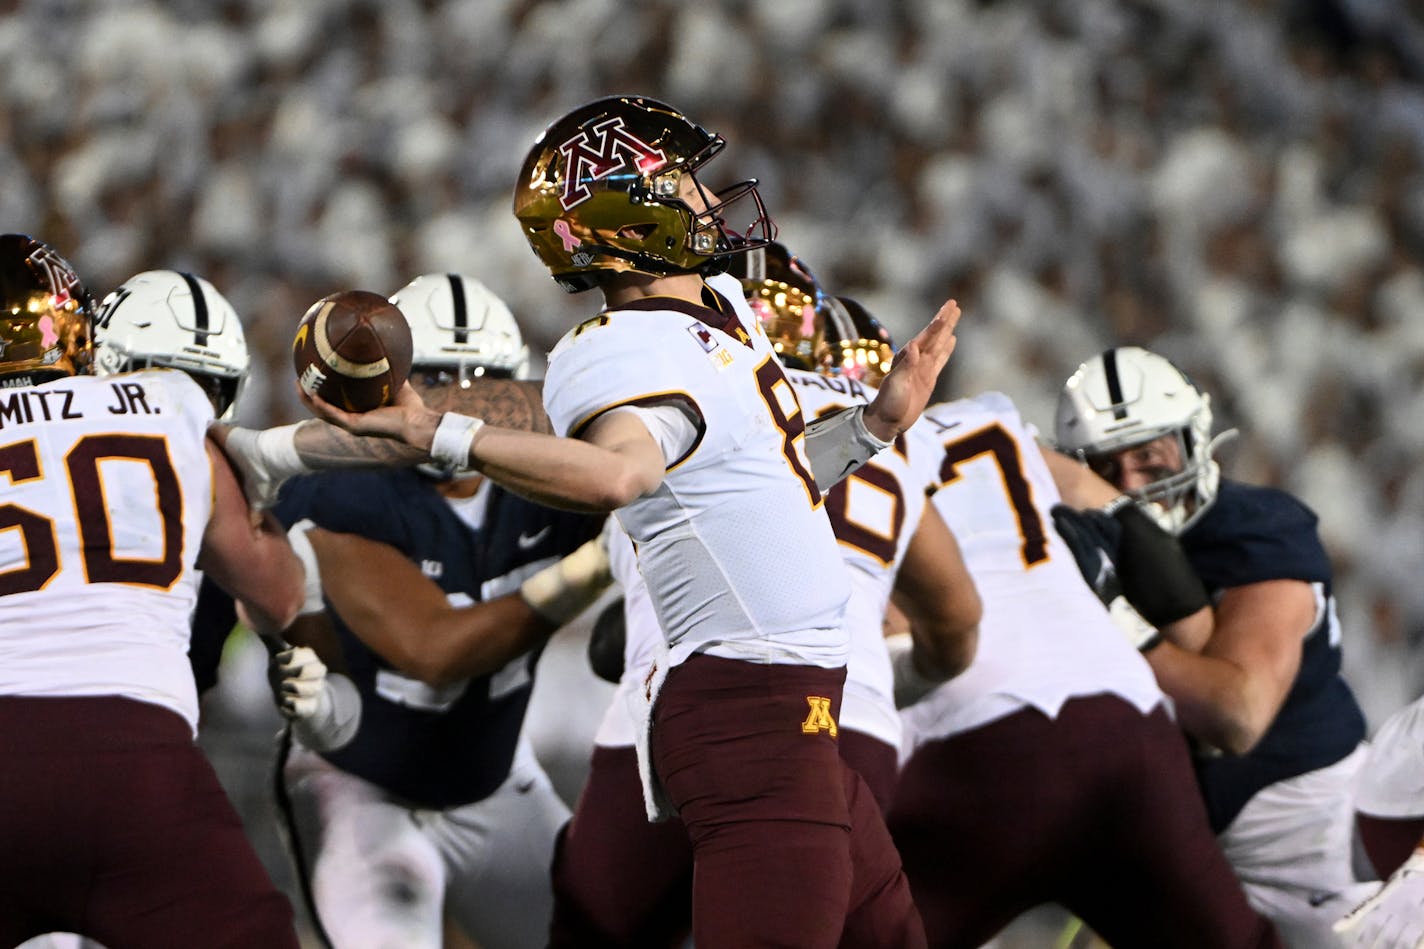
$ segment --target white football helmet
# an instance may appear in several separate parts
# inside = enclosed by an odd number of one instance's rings
[[[529,372],[529,352],[517,323],[505,303],[476,278],[459,274],[432,273],[417,277],[389,298],[405,315],[411,327],[413,344],[412,377],[424,374],[428,382],[469,384],[469,379],[484,375],[525,380]]]
[[[1177,436],[1184,469],[1130,493],[1167,530],[1178,534],[1196,521],[1216,498],[1221,472],[1211,453],[1220,442],[1234,434],[1234,429],[1212,439],[1210,397],[1199,390],[1183,372],[1165,358],[1138,347],[1123,347],[1109,350],[1081,364],[1061,389],[1056,411],[1055,436],[1058,448],[1083,460],[1100,473],[1107,473],[1107,456],[1171,433]]]
[[[243,328],[235,310],[209,281],[191,274],[157,269],[136,274],[104,299],[95,328],[96,374],[107,375],[157,366],[184,370],[206,390],[220,421],[233,419],[247,379],[250,357]]]

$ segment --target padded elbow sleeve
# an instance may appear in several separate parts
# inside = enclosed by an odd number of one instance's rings
[[[1123,528],[1116,567],[1125,597],[1149,623],[1158,628],[1189,616],[1210,603],[1207,591],[1175,537],[1163,529],[1135,504],[1125,504],[1113,516]]]

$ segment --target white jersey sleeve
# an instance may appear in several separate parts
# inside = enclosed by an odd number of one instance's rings
[[[929,407],[923,418],[939,443],[935,492],[931,500],[955,534],[983,602],[978,651],[970,668],[903,713],[913,743],[969,729],[1028,705],[1055,717],[1064,702],[1075,696],[1108,692],[1121,696],[1145,712],[1163,700],[1148,664],[1117,630],[1103,605],[1083,580],[1071,552],[1053,527],[1051,508],[1060,498],[1042,451],[1012,402],[1000,393],[987,393],[974,398]]]
[[[698,422],[699,435],[684,457],[671,460],[660,488],[620,509],[616,515],[637,548],[639,564],[675,665],[696,652],[746,660],[836,667],[845,663],[847,647],[842,621],[846,586],[843,565],[804,455],[804,417],[794,391],[733,278],[710,278],[706,308],[670,298],[653,298],[601,314],[568,333],[551,354],[544,390],[547,411],[557,433],[578,437],[593,419],[619,406],[676,404]],[[823,581],[805,585],[807,572]]]
[[[187,653],[198,580],[195,563],[212,507],[213,478],[204,442],[214,412],[202,390],[184,372],[156,369],[102,378],[78,377],[0,392],[0,478],[5,480],[0,549],[0,694],[43,696],[119,695],[172,708],[196,727],[197,699]]]

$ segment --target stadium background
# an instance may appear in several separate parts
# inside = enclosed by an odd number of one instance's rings
[[[255,359],[243,421],[260,425],[299,419],[286,350],[293,325],[312,300],[340,288],[392,291],[421,271],[458,270],[480,277],[509,302],[539,358],[593,302],[561,294],[528,250],[509,211],[511,185],[526,149],[547,121],[594,95],[634,90],[673,102],[731,143],[705,176],[714,186],[755,175],[785,241],[835,292],[857,297],[903,338],[951,294],[967,311],[943,395],[999,389],[1015,397],[1027,418],[1050,432],[1056,388],[1079,361],[1111,344],[1145,343],[1177,361],[1213,394],[1218,426],[1242,430],[1219,454],[1226,473],[1291,489],[1317,510],[1336,567],[1347,670],[1373,725],[1424,687],[1424,271],[1424,4],[1416,0],[820,0],[741,2],[455,0],[0,0],[0,217],[4,230],[35,232],[73,260],[98,296],[142,268],[188,269],[210,278],[244,316]],[[213,712],[215,755],[239,760],[269,748],[258,683],[221,698]],[[238,774],[235,794],[260,793]]]

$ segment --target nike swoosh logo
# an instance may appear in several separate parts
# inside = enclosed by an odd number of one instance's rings
[[[1340,895],[1338,892],[1324,891],[1318,891],[1310,894],[1308,898],[1308,902],[1311,907],[1317,908]]]
[[[521,533],[517,540],[518,547],[522,550],[527,550],[537,545],[551,530],[551,526],[547,526],[533,534]]]

